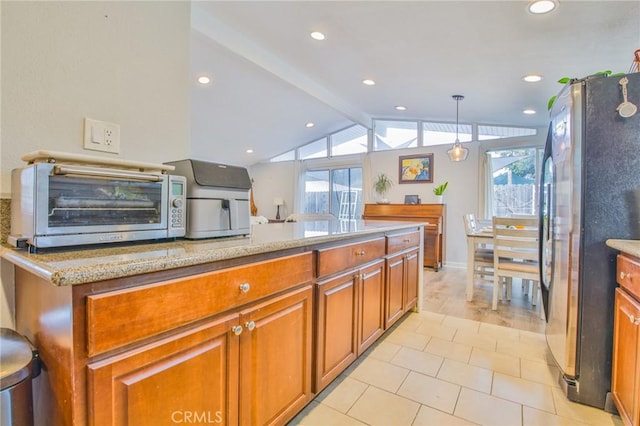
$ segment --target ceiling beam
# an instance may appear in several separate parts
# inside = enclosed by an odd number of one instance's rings
[[[196,3],[191,2],[191,28],[228,49],[238,55],[248,60],[286,82],[305,92],[356,123],[368,128],[372,126],[372,117],[364,113],[339,96],[306,75],[287,62],[276,56],[218,19],[212,16]]]

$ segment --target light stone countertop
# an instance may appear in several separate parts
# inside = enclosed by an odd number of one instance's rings
[[[610,247],[633,256],[640,258],[640,240],[629,240],[611,239],[606,240],[606,245]]]
[[[0,257],[59,286],[73,285],[207,263],[217,261],[330,242],[370,234],[395,231],[408,228],[416,228],[427,223],[367,220],[343,221],[337,220],[320,220],[252,225],[251,234],[246,237],[231,237],[215,239],[193,240],[182,239],[170,242],[108,246],[83,250],[62,250],[34,253],[4,245],[0,247]]]

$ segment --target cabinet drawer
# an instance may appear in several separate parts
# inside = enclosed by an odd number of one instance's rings
[[[143,286],[100,294],[87,296],[87,352],[91,356],[114,349],[237,307],[301,284],[311,281],[313,271],[312,252],[285,257]]]
[[[387,237],[387,254],[398,252],[406,249],[418,246],[420,237],[419,232],[411,232],[413,233],[408,233],[397,235]]]
[[[640,300],[640,260],[623,255],[617,255],[617,282],[634,296]]]
[[[336,247],[318,250],[317,263],[318,276],[324,276],[329,275],[361,265],[379,258],[383,257],[385,253],[385,238],[383,237],[377,239]]]

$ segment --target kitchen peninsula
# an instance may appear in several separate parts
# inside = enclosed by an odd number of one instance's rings
[[[179,241],[32,254],[2,246],[2,257],[15,265],[16,303],[16,328],[36,345],[43,363],[43,372],[36,381],[35,417],[59,424],[168,424],[190,418],[210,419],[223,424],[282,424],[289,420],[409,310],[417,308],[421,300],[423,224],[405,222],[320,220],[254,225],[250,236],[213,240]]]

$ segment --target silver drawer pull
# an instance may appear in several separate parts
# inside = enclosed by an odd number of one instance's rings
[[[630,273],[625,273],[624,271],[620,271],[620,279],[630,279],[632,278],[632,274]]]
[[[250,331],[254,330],[256,326],[255,322],[254,321],[250,321],[245,323],[245,327]]]
[[[250,284],[248,283],[244,283],[240,284],[239,288],[242,293],[247,293],[250,289]]]
[[[363,256],[367,253],[363,250],[359,250],[361,251],[356,251],[355,254],[357,256]]]
[[[640,317],[637,317],[629,313],[622,307],[621,306],[621,311],[627,316],[632,324],[636,325],[640,325]]]
[[[235,325],[237,326],[233,326],[231,330],[236,335],[240,335],[242,333],[243,329],[244,328],[240,325]]]

